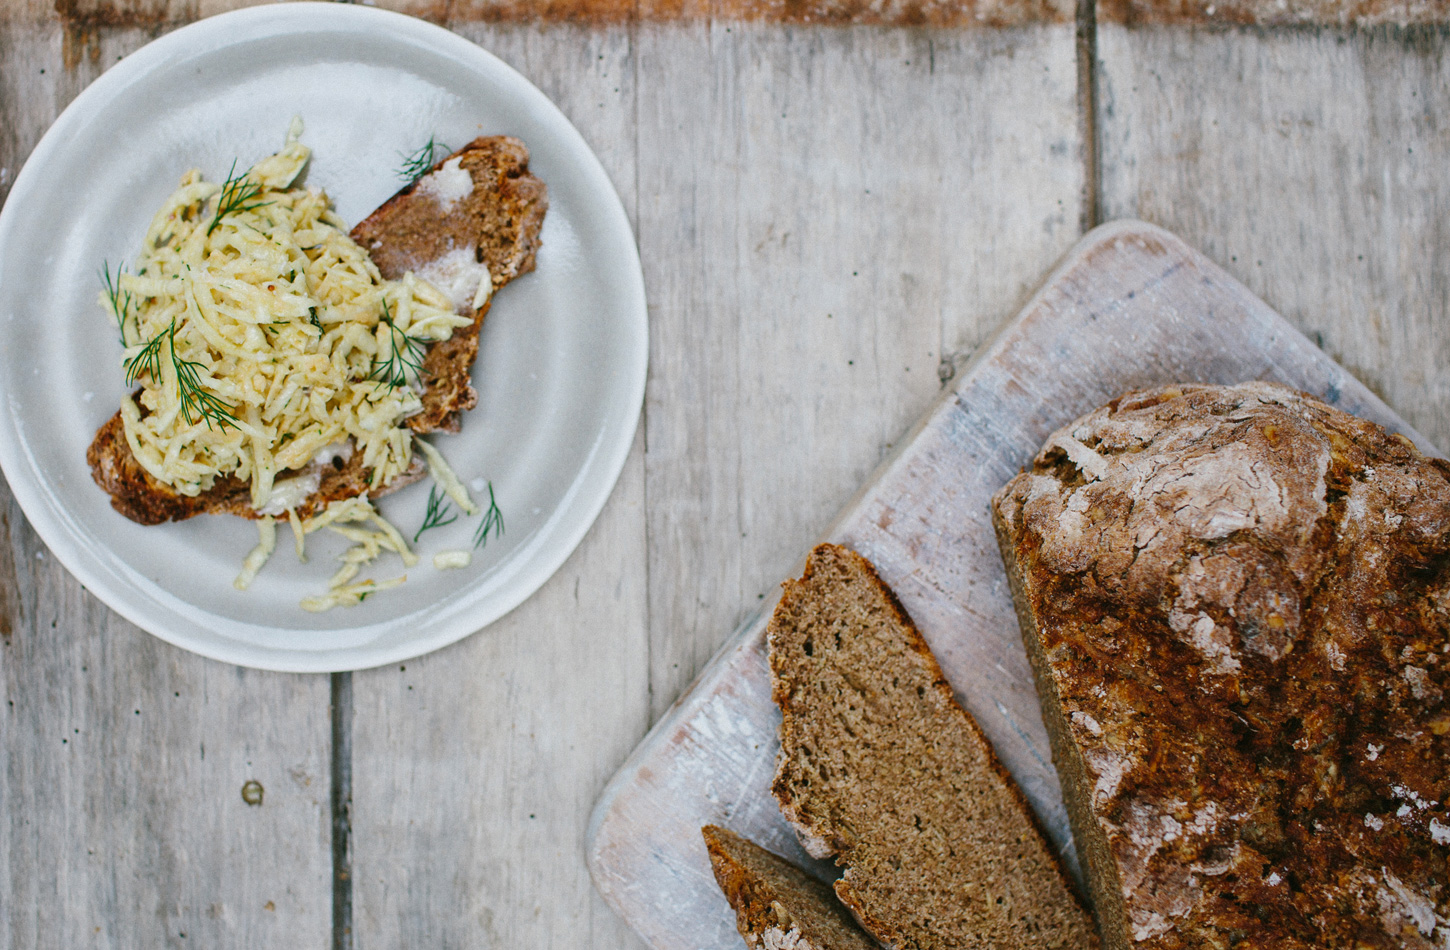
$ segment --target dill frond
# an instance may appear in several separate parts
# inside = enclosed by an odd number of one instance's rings
[[[495,537],[501,537],[504,533],[504,522],[501,510],[497,505],[491,480],[488,484],[489,503],[482,520],[474,535],[474,547],[481,549],[485,547],[491,535]]]
[[[433,528],[447,525],[456,521],[459,515],[455,512],[448,516],[452,508],[443,492],[442,494],[434,484],[430,489],[424,520],[412,540],[417,543],[422,533]]]
[[[387,303],[384,298],[381,322],[389,328],[389,345],[386,359],[375,358],[367,379],[378,381],[391,388],[401,388],[409,383],[409,370],[416,379],[421,370],[427,344],[423,341],[410,336],[394,324]]]
[[[256,200],[262,190],[261,184],[247,178],[248,171],[244,171],[239,175],[235,173],[236,163],[234,159],[227,178],[217,196],[213,219],[206,232],[209,237],[225,216],[248,212],[271,203]]]
[[[204,420],[209,430],[214,425],[219,428],[235,427],[234,407],[203,387],[199,374],[203,364],[181,358],[177,353],[174,340],[175,326],[174,320],[170,329],[169,346],[177,381],[179,403],[184,421],[188,424]]]
[[[126,323],[131,314],[131,310],[135,302],[130,292],[121,289],[120,282],[125,270],[124,262],[119,263],[114,276],[110,272],[108,262],[103,261],[101,277],[110,308],[118,324],[121,345],[125,347],[129,346],[126,334]]]
[[[156,382],[160,382],[160,354],[161,348],[167,337],[174,329],[174,319],[171,325],[160,331],[134,356],[124,361],[125,379],[128,385],[136,383],[142,375],[146,375]]]
[[[447,155],[452,151],[447,145],[436,141],[433,136],[423,146],[411,153],[400,153],[403,163],[397,170],[397,174],[406,184],[412,184],[428,172],[437,161],[440,156]]]

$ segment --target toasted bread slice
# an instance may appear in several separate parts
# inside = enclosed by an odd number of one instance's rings
[[[472,314],[472,325],[429,347],[421,371],[423,411],[407,420],[414,432],[458,431],[461,413],[477,404],[477,395],[469,380],[478,349],[478,334],[492,301],[491,293],[474,309],[477,264],[486,264],[495,291],[533,268],[547,203],[546,185],[528,172],[528,148],[510,136],[481,137],[434,165],[431,170],[387,201],[353,229],[351,236],[368,252],[384,277],[396,280],[409,271],[444,285],[460,314]],[[111,496],[112,507],[131,520],[148,525],[182,520],[204,513],[225,513],[256,519],[247,483],[234,477],[219,478],[211,489],[196,496],[181,495],[146,472],[131,454],[119,410],[97,433],[86,454],[95,482]],[[305,519],[335,501],[367,493],[375,498],[418,480],[427,469],[416,455],[410,468],[379,488],[369,490],[369,473],[357,455],[317,466],[318,488],[294,509]],[[461,172],[470,180],[459,187]]]

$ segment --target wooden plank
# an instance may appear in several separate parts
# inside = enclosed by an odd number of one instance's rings
[[[578,849],[589,804],[602,782],[740,617],[772,590],[782,571],[939,390],[941,360],[974,347],[1077,233],[1081,181],[1070,28],[976,35],[834,30],[795,31],[723,25],[584,31],[567,28],[469,28],[462,31],[533,77],[582,130],[635,214],[651,303],[652,367],[642,447],[604,516],[561,576],[503,622],[440,655],[354,676],[354,923],[360,947],[393,945],[425,928],[446,943],[489,940],[549,946],[616,945],[634,939],[587,888]],[[1020,123],[1011,117],[1045,100],[1049,108]],[[822,115],[826,98],[843,105]]]
[[[580,25],[619,25],[639,21],[748,21],[805,24],[900,26],[935,28],[1013,27],[1037,23],[1071,23],[1074,15],[1073,0],[775,0],[371,0],[371,4],[440,23],[500,22],[527,23],[547,22]],[[265,3],[272,0],[10,0],[0,7],[0,21],[40,23],[58,20],[80,30],[113,27],[177,25],[229,10]]]
[[[1025,300],[1033,284],[1078,235],[1083,179],[1071,27],[999,32],[792,30],[717,23],[708,27],[640,31],[639,87],[640,243],[651,307],[651,368],[646,400],[652,716],[662,713],[731,631],[772,595],[785,571],[939,392],[941,378]]]
[[[1180,233],[1233,273],[1440,445],[1450,442],[1450,244],[1450,166],[1443,160],[1450,145],[1450,34],[1442,30],[1207,32],[1154,28],[1134,29],[1100,25],[1099,92],[1103,206],[1108,216],[1140,216]]]
[[[201,659],[163,643],[111,614],[51,558],[0,481],[0,771],[0,797],[7,819],[0,854],[0,946],[17,949],[60,946],[327,945],[331,935],[330,761],[328,680],[247,671]],[[96,39],[95,53],[68,64],[61,29],[53,26],[0,29],[0,197],[43,131],[67,102],[106,66],[150,38],[143,30],[114,31]],[[241,790],[251,780],[262,786],[262,804],[248,806]]]
[[[1388,407],[1219,268],[1166,232],[1138,222],[1122,222],[1089,234],[1028,306],[979,357],[827,534],[870,558],[921,629],[962,702],[978,721],[1071,866],[1070,834],[989,513],[989,498],[1034,455],[1051,431],[1129,389],[1178,381],[1236,382],[1245,379],[1272,379],[1302,388],[1422,441]],[[778,743],[764,647],[764,624],[759,622],[732,642],[632,756],[601,798],[587,851],[600,891],[657,950],[738,946],[731,915],[713,881],[698,834],[702,823],[718,822],[796,858],[802,855],[768,790]]]
[[[1441,0],[1098,0],[1096,7],[1097,21],[1137,26],[1170,24],[1227,26],[1242,25],[1277,27],[1331,26],[1365,28],[1379,25],[1404,26],[1415,24],[1443,24],[1450,21],[1450,5]]]
[[[524,605],[480,633],[437,653],[402,664],[353,674],[352,784],[353,930],[358,948],[415,946],[619,947],[634,943],[627,927],[605,906],[590,883],[580,852],[588,811],[607,777],[648,726],[643,434],[641,429],[615,492],[584,541],[555,576]],[[600,158],[632,215],[636,177],[633,120],[635,61],[624,30],[538,29],[503,26],[460,31],[532,77],[583,133]]]

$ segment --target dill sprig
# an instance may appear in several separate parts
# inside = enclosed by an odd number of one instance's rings
[[[248,178],[249,169],[244,171],[239,175],[235,173],[236,161],[234,158],[227,178],[217,196],[216,208],[213,219],[206,232],[209,237],[224,217],[253,210],[271,203],[256,200],[262,190],[261,184]]]
[[[198,371],[204,368],[202,363],[179,358],[174,343],[174,320],[170,344],[171,355],[177,379],[178,393],[183,419],[190,425],[197,421],[205,421],[209,429],[215,424],[217,428],[237,427],[232,405],[203,388]],[[194,410],[197,415],[196,421],[191,417]]]
[[[424,520],[412,539],[417,543],[422,533],[433,528],[447,525],[456,521],[459,515],[455,512],[448,518],[452,507],[443,493],[434,485],[430,489]]]
[[[118,325],[121,345],[125,347],[129,346],[126,334],[126,324],[135,302],[131,292],[121,289],[121,278],[125,272],[124,262],[119,263],[114,276],[110,272],[108,262],[104,261],[101,276],[105,292]]]
[[[431,136],[424,145],[412,153],[399,153],[404,162],[397,170],[397,174],[406,184],[411,184],[427,173],[437,161],[439,156],[446,155],[452,151],[447,145],[437,141]]]
[[[158,382],[161,378],[160,370],[161,348],[169,334],[174,328],[174,319],[172,324],[160,331],[135,355],[124,361],[125,379],[128,385],[136,383],[140,376],[145,375]]]
[[[389,342],[386,359],[375,358],[367,378],[378,381],[395,390],[408,384],[408,370],[416,377],[421,371],[426,346],[425,342],[409,335],[394,324],[385,298],[383,299],[383,315],[379,321],[389,328],[388,338]]]
[[[504,533],[504,522],[502,513],[496,502],[494,489],[490,480],[488,484],[489,504],[482,521],[474,533],[474,547],[481,549],[485,547],[491,535],[495,537],[501,537]]]
[[[204,388],[199,373],[205,367],[200,362],[187,360],[178,355],[175,342],[176,322],[174,318],[166,328],[158,332],[139,352],[124,363],[126,382],[133,385],[143,374],[160,383],[161,351],[163,344],[167,347],[176,378],[181,414],[188,425],[204,420],[208,428],[215,426],[219,428],[236,427],[234,407]]]

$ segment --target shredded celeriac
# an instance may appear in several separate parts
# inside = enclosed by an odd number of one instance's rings
[[[198,495],[228,473],[250,483],[252,507],[260,512],[269,504],[276,481],[351,439],[376,488],[409,468],[413,442],[403,420],[420,410],[418,367],[423,347],[468,324],[440,290],[408,273],[399,281],[384,281],[365,250],[351,240],[320,188],[294,185],[311,152],[299,142],[300,124],[295,121],[284,148],[223,185],[204,181],[194,169],[154,216],[133,272],[119,277],[120,297],[103,295],[103,303],[121,325],[128,376],[140,384],[139,405],[129,397],[121,403],[125,434],[134,457],[149,474],[184,495]]]
[[[325,528],[354,542],[339,558],[343,565],[330,581],[328,594],[303,599],[300,606],[310,612],[322,612],[337,606],[353,606],[361,602],[368,594],[398,586],[406,580],[406,576],[376,583],[370,579],[354,584],[349,583],[365,565],[370,563],[386,550],[397,553],[407,568],[416,565],[420,558],[408,546],[400,532],[378,512],[364,495],[332,502],[322,513],[301,522],[298,547],[299,559],[303,554],[301,538]],[[354,526],[369,521],[376,530]]]
[[[245,558],[241,572],[233,582],[236,589],[246,590],[274,551],[276,543],[275,520],[269,516],[258,519],[259,543]]]

